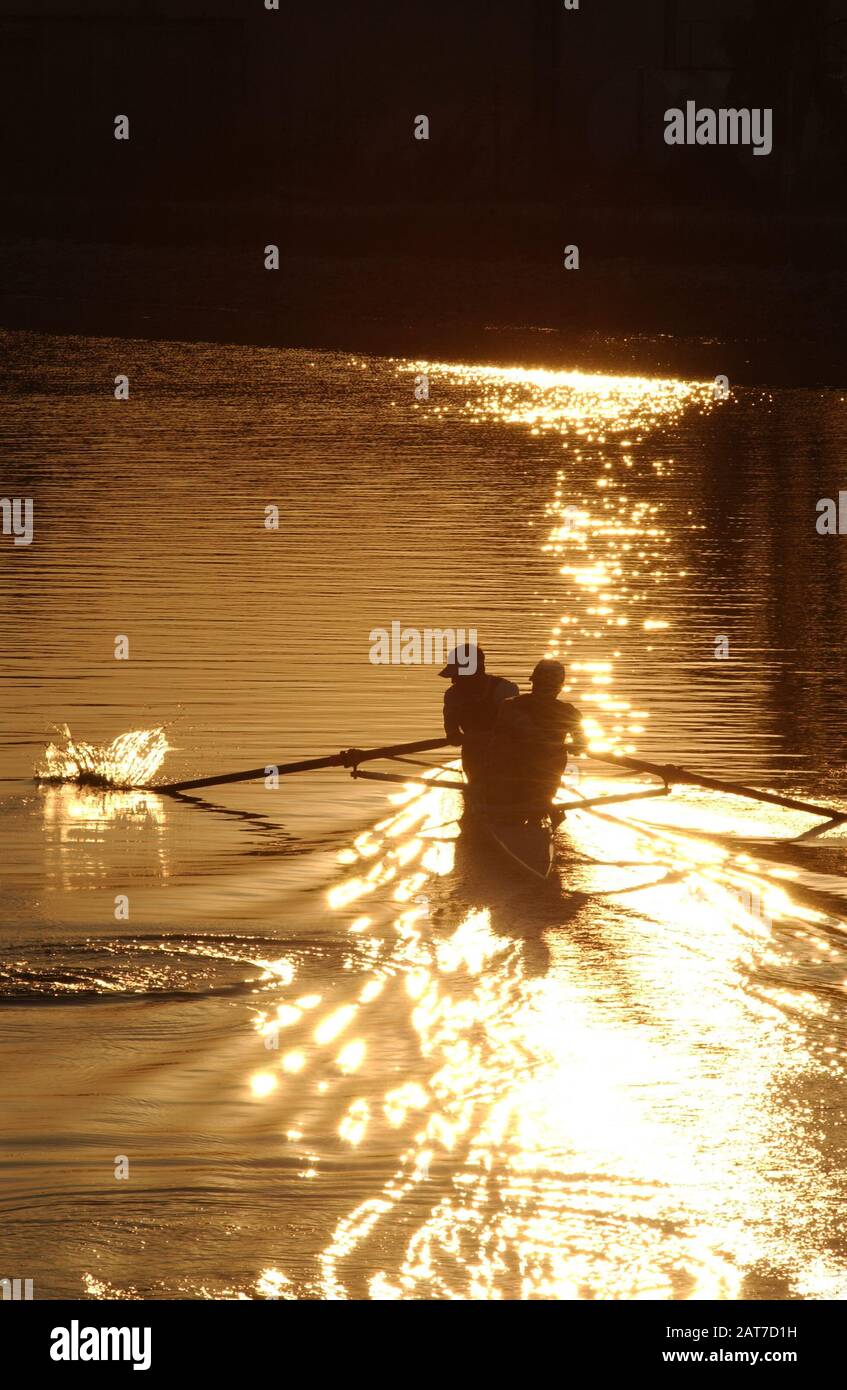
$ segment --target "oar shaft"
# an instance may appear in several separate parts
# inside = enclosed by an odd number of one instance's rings
[[[267,768],[273,766],[278,776],[337,767],[353,767],[360,761],[391,757],[399,754],[423,751],[449,746],[449,740],[440,738],[370,749],[344,750],[336,754],[279,765],[272,764],[244,771],[172,783],[161,784],[148,789],[163,793],[173,793],[263,778],[267,775]]]
[[[469,784],[456,781],[447,781],[423,778],[419,775],[410,775],[365,771],[354,769],[351,775],[358,780],[366,780],[395,783],[404,785],[417,784],[427,788],[438,790],[451,789],[467,794],[470,790]]]
[[[472,789],[468,783],[423,778],[422,776],[353,770],[353,778],[407,785],[416,784],[435,790],[453,790],[472,796]],[[601,796],[553,803],[564,810],[584,810],[600,805],[618,804],[665,796],[669,793],[670,788],[666,785],[660,788],[646,788],[642,791]]]
[[[742,784],[707,776],[673,765],[660,765],[621,755],[592,756],[598,761],[653,774],[674,785],[694,785],[724,793],[777,805],[784,808],[840,821],[847,820],[847,812],[840,812],[833,808],[761,790]]]
[[[669,792],[669,786],[654,789],[649,788],[639,792],[595,797],[582,800],[555,803],[566,810],[585,810],[601,805],[622,804],[622,803],[666,796]]]

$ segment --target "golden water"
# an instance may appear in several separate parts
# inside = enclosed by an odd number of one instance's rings
[[[494,669],[523,682],[539,655],[560,654],[597,750],[622,748],[845,804],[842,550],[814,532],[814,501],[835,487],[847,429],[836,393],[741,393],[717,403],[706,385],[351,358],[347,355],[9,338],[13,363],[0,429],[15,441],[37,511],[30,550],[1,551],[3,690],[4,939],[0,959],[5,1251],[41,1296],[350,1298],[698,1298],[843,1296],[845,1135],[841,1117],[847,1056],[844,832],[790,846],[810,818],[695,791],[568,818],[550,891],[521,880],[458,834],[456,797],[435,787],[388,790],[333,771],[164,799],[148,784],[438,733],[441,685],[431,668],[371,666],[368,635],[376,625],[477,626]],[[567,798],[642,786],[590,759],[570,775]],[[127,408],[90,391],[120,353],[140,384]],[[31,781],[55,726],[66,724],[46,770],[77,779],[37,786]],[[431,399],[415,401],[414,379],[427,371]],[[114,660],[115,635],[128,636],[130,661]],[[280,531],[263,528],[268,504],[280,506]],[[111,792],[79,783],[81,773],[115,782]],[[114,1178],[115,1155],[129,1157],[129,1181]]]

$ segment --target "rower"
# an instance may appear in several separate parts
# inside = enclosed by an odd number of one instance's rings
[[[565,668],[559,661],[545,659],[538,662],[530,677],[532,692],[508,699],[501,706],[489,744],[485,777],[487,801],[493,811],[524,817],[528,815],[549,814],[552,801],[559,789],[567,763],[568,747],[575,753],[584,752],[586,747],[579,710],[558,698],[565,681]]]
[[[485,766],[487,744],[503,703],[519,695],[519,689],[513,682],[487,673],[485,669],[485,655],[482,648],[468,644],[456,648],[448,654],[447,663],[439,673],[440,677],[452,681],[445,693],[443,712],[445,734],[451,743],[461,745],[463,770],[469,784],[478,779]]]

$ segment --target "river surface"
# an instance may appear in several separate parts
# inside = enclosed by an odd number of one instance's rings
[[[439,736],[442,687],[435,665],[373,664],[375,628],[476,629],[494,670],[523,684],[540,655],[561,655],[598,754],[612,747],[847,808],[847,538],[816,533],[817,502],[847,486],[847,403],[839,391],[740,391],[716,400],[709,384],[402,361],[337,354],[0,333],[0,495],[34,499],[33,544],[0,537],[0,808],[3,850],[0,972],[0,1275],[33,1279],[35,1298],[543,1299],[830,1298],[847,1296],[847,831],[787,843],[816,823],[807,815],[693,789],[566,819],[553,882],[538,886],[459,835],[454,792],[352,780],[341,770],[233,784],[178,798],[33,780],[50,741],[103,745],[131,731],[163,729],[169,748],[158,778],[197,777],[359,747]],[[593,758],[574,765],[568,796],[641,789],[644,783]],[[118,374],[129,376],[129,400],[113,398]]]

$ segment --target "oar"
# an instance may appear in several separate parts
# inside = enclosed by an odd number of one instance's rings
[[[367,771],[362,771],[354,767],[351,774],[354,778],[407,785],[417,784],[427,788],[440,791],[446,789],[458,791],[468,795],[472,790],[468,783],[423,778],[419,776]],[[666,784],[660,788],[646,788],[637,792],[620,793],[579,800],[553,802],[554,806],[563,810],[582,810],[601,805],[618,804],[664,796],[669,793],[670,787]]]
[[[604,763],[623,766],[636,771],[646,772],[661,778],[672,785],[694,785],[744,798],[751,799],[825,818],[836,824],[847,820],[847,812],[841,812],[833,808],[784,796],[777,793],[764,791],[742,784],[711,777],[673,765],[660,765],[622,755],[612,754],[604,756],[589,754],[594,760]]]
[[[425,751],[450,746],[449,740],[441,738],[368,749],[347,749],[331,755],[279,765],[268,764],[258,768],[226,774],[220,774],[198,779],[160,784],[144,789],[161,793],[174,793],[214,786],[263,778],[267,775],[266,768],[273,765],[278,776],[335,767],[355,768],[360,761],[392,757],[400,754]]]
[[[448,789],[466,793],[470,791],[469,783],[428,779],[416,775],[363,771],[354,766],[351,773],[352,777],[356,779],[396,783],[404,785],[416,784],[429,788],[440,790]]]

